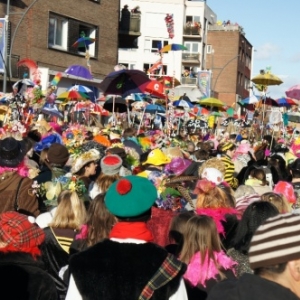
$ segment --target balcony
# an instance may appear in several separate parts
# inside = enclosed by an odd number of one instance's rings
[[[184,85],[191,85],[196,86],[197,84],[197,78],[189,77],[181,77],[181,84]]]
[[[121,15],[121,19],[119,23],[119,48],[138,48],[137,43],[138,45],[137,40],[140,35],[141,35],[140,28],[141,18],[141,14],[128,12],[128,14],[123,14]]]
[[[186,36],[190,36],[188,37],[192,36],[200,38],[201,36],[201,25],[198,23],[194,25],[190,24],[186,24],[183,29],[183,35]]]
[[[182,53],[182,63],[199,64],[200,62],[200,53]]]

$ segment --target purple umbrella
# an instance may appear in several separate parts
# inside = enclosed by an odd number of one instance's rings
[[[65,71],[65,73],[71,75],[84,78],[89,80],[93,79],[93,77],[88,69],[80,65],[70,65]]]
[[[139,88],[145,83],[151,81],[147,75],[143,72],[139,70],[132,70],[124,69],[118,71],[112,72],[107,75],[100,84],[99,87],[105,94],[122,95],[120,96],[125,97],[133,93],[142,93],[142,90]]]

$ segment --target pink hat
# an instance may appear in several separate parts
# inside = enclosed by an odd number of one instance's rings
[[[52,129],[58,133],[58,134],[62,135],[62,130],[60,126],[56,123],[54,122],[50,122],[49,124],[52,128]]]
[[[273,192],[283,195],[288,201],[290,203],[296,203],[296,199],[294,190],[293,185],[287,182],[283,181],[279,181],[275,186],[273,190]]]
[[[191,164],[192,162],[189,160],[180,157],[176,157],[172,159],[172,161],[168,164],[166,165],[164,171],[168,173],[173,174],[177,176],[182,174]]]
[[[248,143],[245,143],[241,144],[237,147],[236,152],[237,153],[246,154],[250,151],[252,150],[250,144]]]

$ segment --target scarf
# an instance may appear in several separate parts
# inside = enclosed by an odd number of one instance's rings
[[[233,272],[235,272],[234,267],[237,263],[225,254],[223,250],[219,252],[213,252],[214,257],[216,264],[211,257],[209,259],[207,253],[204,261],[202,264],[201,259],[200,252],[198,252],[193,256],[188,265],[186,273],[184,274],[184,278],[188,280],[192,285],[192,286],[196,286],[200,284],[206,288],[206,281],[210,279],[216,279],[216,278],[220,271],[218,270],[225,270],[232,269]]]
[[[153,237],[151,232],[147,227],[145,222],[117,222],[111,230],[109,238],[117,238],[124,239],[129,238],[141,240],[148,242],[149,242],[153,241]]]

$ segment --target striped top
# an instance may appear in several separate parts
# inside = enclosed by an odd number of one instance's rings
[[[56,228],[50,227],[51,231],[52,231],[53,235],[58,243],[65,252],[69,253],[70,246],[72,243],[74,239],[76,234],[77,234],[76,230],[72,229],[68,229]]]
[[[235,168],[234,164],[232,160],[228,155],[225,154],[221,156],[221,160],[224,164],[225,168],[224,181],[228,183],[231,187],[231,188],[236,189],[238,186],[238,181],[234,176]]]
[[[252,239],[249,251],[249,259],[251,268],[254,269],[262,267],[266,267],[286,262],[297,259],[300,259],[300,215],[288,213],[286,214],[281,214],[275,217],[269,218],[263,225],[259,226]]]

